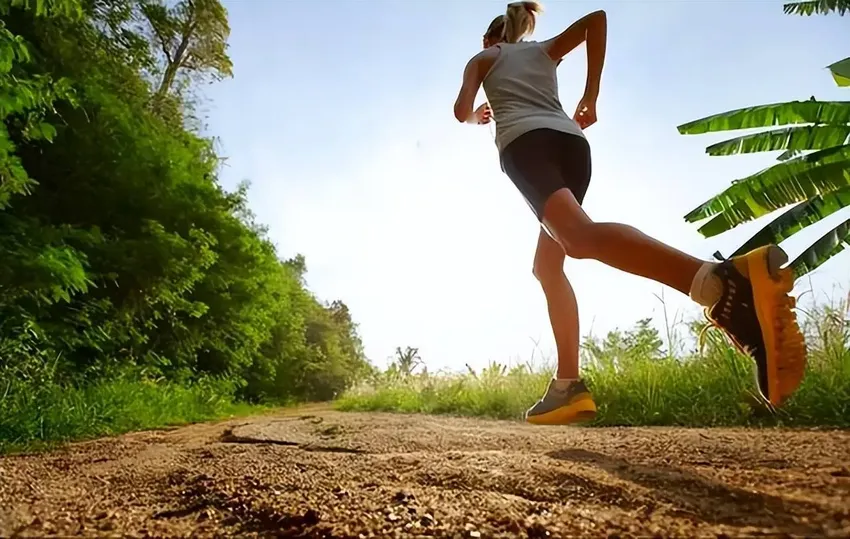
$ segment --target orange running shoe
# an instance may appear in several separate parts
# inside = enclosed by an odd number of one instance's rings
[[[526,412],[526,421],[533,424],[548,425],[564,425],[589,421],[595,418],[597,410],[595,403],[589,390],[582,380],[575,380],[567,387],[562,389],[557,387],[555,379],[551,380],[543,397]]]
[[[756,365],[756,382],[762,397],[774,407],[778,407],[797,390],[803,378],[807,360],[806,346],[794,313],[795,300],[787,294],[792,290],[794,278],[791,268],[781,268],[788,260],[787,254],[775,244],[755,249],[744,255],[732,258],[718,264],[715,273],[723,281],[723,294],[716,304],[706,310],[706,315],[710,322],[725,331],[738,350],[751,356]]]

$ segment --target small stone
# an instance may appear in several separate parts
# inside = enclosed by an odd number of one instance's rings
[[[481,537],[481,533],[478,531],[473,530],[468,532],[468,535],[470,538],[477,539]]]
[[[387,515],[387,519],[391,521],[392,522],[398,521],[401,517],[400,517],[396,514],[392,512]]]
[[[409,503],[415,500],[415,496],[411,493],[403,490],[397,492],[394,497],[394,501],[398,503],[405,504]]]
[[[830,474],[835,477],[850,477],[850,468],[846,467],[832,471]]]
[[[428,526],[432,525],[436,522],[435,521],[434,517],[430,514],[428,513],[424,513],[420,518],[420,523],[424,526]]]
[[[305,525],[311,526],[319,523],[320,519],[318,512],[313,509],[308,509],[303,516],[303,520]]]

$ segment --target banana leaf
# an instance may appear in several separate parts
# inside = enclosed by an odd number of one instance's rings
[[[825,15],[835,11],[840,15],[844,15],[850,8],[850,0],[809,0],[805,1],[792,2],[784,4],[783,8],[784,14],[792,14],[805,16],[809,16],[814,14]]]
[[[850,143],[850,125],[823,125],[821,126],[797,126],[757,133],[734,138],[714,144],[706,148],[706,153],[713,156],[724,156],[748,153],[754,153],[779,150],[815,150]]]
[[[818,195],[780,215],[756,233],[738,249],[734,252],[732,256],[742,255],[756,248],[770,244],[778,244],[794,235],[808,226],[812,225],[850,205],[850,186],[822,195]]]
[[[789,160],[801,154],[802,150],[787,150],[778,156],[777,159],[780,162]]]
[[[789,264],[793,269],[795,277],[797,279],[813,271],[833,256],[844,250],[850,240],[850,219],[848,219],[825,234],[799,255]]]
[[[737,200],[724,211],[700,228],[699,232],[707,237],[714,236],[740,224],[765,215],[790,204],[799,203],[815,196],[828,193],[846,186],[850,184],[850,161],[822,166],[802,174],[792,180],[763,187],[758,191],[751,191]]]
[[[806,101],[795,101],[748,107],[717,114],[683,124],[677,127],[680,134],[695,134],[786,125],[807,124],[845,125],[850,123],[850,101],[817,101],[813,98]]]
[[[850,146],[844,145],[825,149],[796,157],[770,167],[750,176],[734,181],[727,189],[703,203],[684,216],[686,222],[695,222],[720,213],[730,212],[728,224],[732,227],[747,220],[758,217],[787,205],[803,201],[822,192],[828,192],[846,185],[850,160]],[[704,234],[714,235],[730,228],[718,228],[719,222],[713,225],[707,224],[699,231]],[[817,184],[807,186],[807,183]]]
[[[840,87],[846,87],[850,86],[850,57],[828,66],[836,83]]]

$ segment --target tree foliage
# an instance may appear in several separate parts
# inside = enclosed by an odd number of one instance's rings
[[[791,14],[808,16],[813,14],[826,15],[834,12],[840,15],[844,15],[850,8],[850,0],[807,0],[803,1],[792,2],[784,4],[783,9],[786,14]]]
[[[744,223],[783,208],[789,208],[758,231],[731,255],[739,255],[766,244],[780,242],[850,205],[850,102],[823,102],[812,97],[808,100],[778,103],[744,108],[714,115],[681,125],[678,129],[683,135],[743,129],[764,128],[770,129],[719,142],[708,147],[706,151],[709,155],[728,155],[772,151],[783,151],[778,157],[779,163],[759,172],[734,181],[730,187],[700,205],[685,216],[685,221],[692,222],[708,219],[698,230],[706,237],[718,235]],[[797,277],[807,274],[844,249],[850,240],[850,220],[841,223],[818,238],[791,263]],[[818,0],[788,3],[784,7],[785,13],[803,15],[836,13],[842,16],[850,7],[849,0]],[[850,85],[850,57],[828,67],[839,87]]]
[[[348,309],[342,302],[322,303],[304,287],[304,257],[283,260],[247,207],[247,185],[226,193],[217,182],[219,161],[211,142],[150,105],[159,92],[168,91],[180,71],[229,75],[232,67],[226,51],[227,14],[217,0],[187,0],[171,7],[153,0],[1,0],[0,14],[0,259],[0,371],[22,374],[48,364],[59,379],[84,381],[130,372],[180,381],[210,374],[238,381],[243,398],[270,401],[329,398],[369,367]],[[167,59],[159,82],[148,77],[157,64],[157,47]],[[171,96],[174,114],[182,118],[186,108],[179,94]],[[141,13],[156,31],[146,32]]]
[[[232,63],[226,52],[226,42],[230,32],[226,11],[218,0],[183,0],[170,7],[162,0],[143,0],[140,4],[140,11],[149,25],[152,43],[161,51],[162,57],[158,62],[161,66],[161,76],[156,92],[156,96],[162,96],[171,91],[179,74],[184,73],[190,76],[209,76],[216,80],[226,77],[232,76]]]

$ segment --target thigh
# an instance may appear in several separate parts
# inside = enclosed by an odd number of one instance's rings
[[[552,194],[544,206],[542,224],[558,242],[568,254],[571,246],[577,235],[587,235],[587,226],[594,224],[570,189],[563,188]]]
[[[504,170],[529,204],[541,223],[543,222],[543,210],[550,197],[559,190],[566,189],[570,190],[580,205],[583,200],[589,184],[590,176],[590,155],[588,142],[583,137],[549,129],[539,129],[523,134],[505,148],[502,159]]]
[[[560,175],[563,180],[564,187],[568,188],[573,194],[579,205],[583,204],[586,193],[590,184],[592,168],[591,163],[591,152],[589,143],[585,138],[565,133],[559,133],[557,144],[560,149],[558,166]]]
[[[564,186],[561,170],[560,156],[556,148],[552,147],[552,136],[558,132],[546,129],[540,129],[523,134],[506,147],[502,155],[502,164],[505,172],[520,192],[541,223],[543,218],[543,208],[548,198],[551,194]]]

